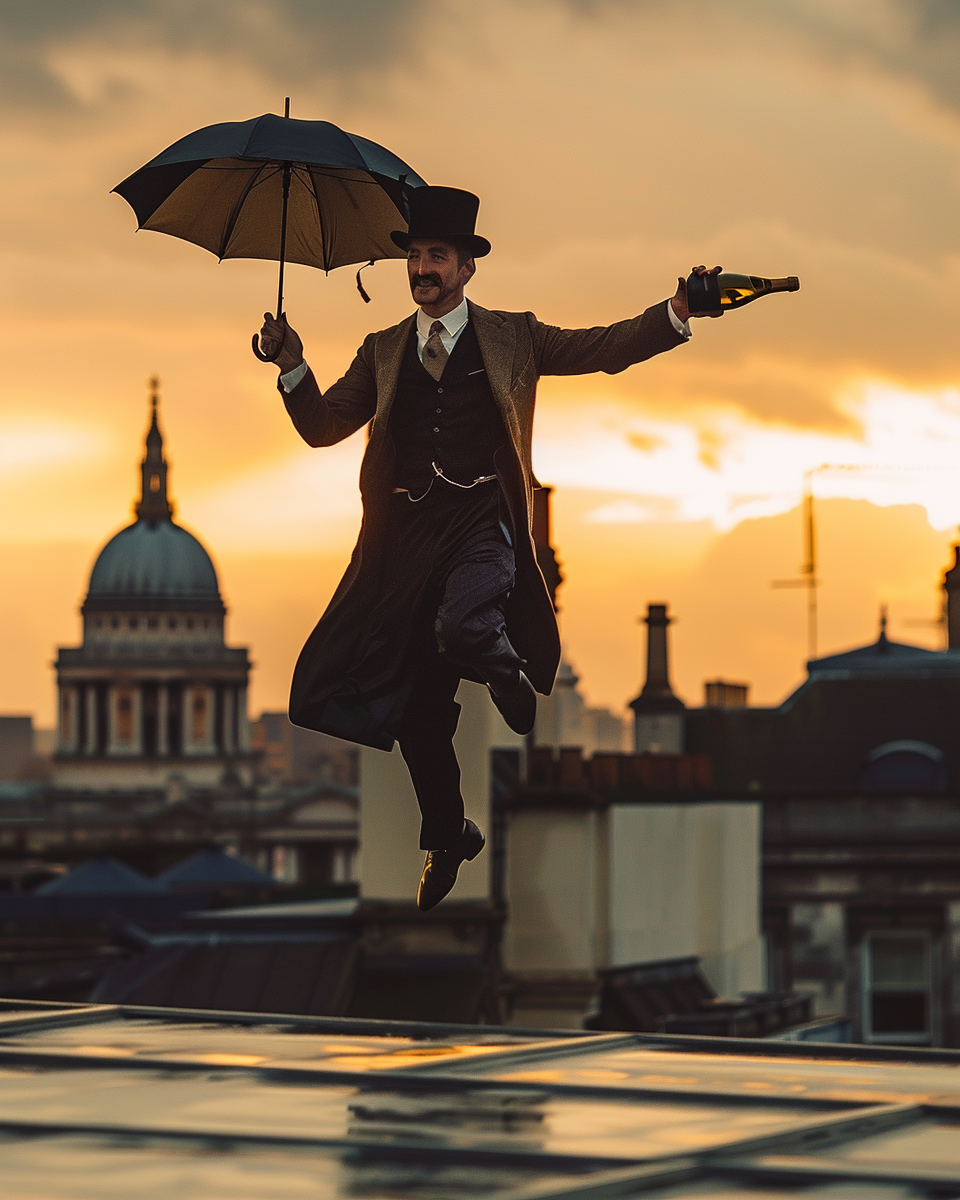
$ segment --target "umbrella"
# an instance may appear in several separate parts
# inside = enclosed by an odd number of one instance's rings
[[[346,132],[330,122],[290,119],[287,99],[284,118],[271,113],[242,122],[221,123],[200,129],[182,138],[114,188],[134,209],[140,229],[156,230],[192,242],[223,258],[256,258],[280,261],[276,316],[282,316],[284,267],[287,260],[324,269],[405,255],[390,239],[390,231],[407,226],[406,190],[426,183],[406,163],[377,143]],[[271,361],[259,349],[254,336],[254,352],[264,361]]]

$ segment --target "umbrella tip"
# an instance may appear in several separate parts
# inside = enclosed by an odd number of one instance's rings
[[[290,113],[290,98],[286,97],[284,104],[284,117],[289,119]]]

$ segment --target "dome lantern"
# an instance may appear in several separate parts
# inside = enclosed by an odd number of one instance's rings
[[[150,381],[151,422],[146,439],[146,453],[141,465],[141,498],[135,506],[135,516],[154,525],[157,521],[172,521],[173,509],[168,499],[167,488],[167,463],[163,456],[163,440],[158,423],[159,379],[155,375]]]
[[[141,462],[141,497],[134,507],[137,520],[110,539],[100,552],[91,573],[88,592],[82,608],[84,616],[98,612],[141,611],[210,613],[222,616],[226,611],[220,594],[216,570],[208,552],[196,537],[174,522],[167,486],[168,464],[163,454],[163,440],[158,421],[158,381],[155,376],[150,382],[151,419],[146,438],[145,454]]]

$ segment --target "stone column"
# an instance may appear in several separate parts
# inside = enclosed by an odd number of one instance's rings
[[[181,755],[186,758],[192,753],[191,730],[191,713],[192,685],[184,680],[181,693],[180,718],[180,729]]]
[[[58,750],[63,753],[75,753],[79,748],[79,734],[78,689],[72,686],[62,685],[59,689],[58,718]]]
[[[161,682],[158,686],[157,705],[157,719],[158,723],[157,738],[157,750],[158,756],[169,756],[168,724],[169,714],[169,696],[168,685]]]
[[[84,748],[85,754],[92,755],[97,754],[98,737],[97,698],[96,687],[91,685],[84,688],[86,711],[86,744]]]
[[[251,749],[251,734],[247,708],[247,688],[244,684],[236,690],[237,716],[237,750],[247,754]]]
[[[236,752],[237,748],[235,734],[236,689],[231,684],[223,687],[221,693],[222,715],[221,719],[222,723],[223,751],[228,754]]]

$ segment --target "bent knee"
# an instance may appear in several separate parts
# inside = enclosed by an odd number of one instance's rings
[[[461,623],[442,614],[437,617],[435,624],[435,632],[440,651],[453,661],[458,661],[469,655],[475,644],[469,633]]]

